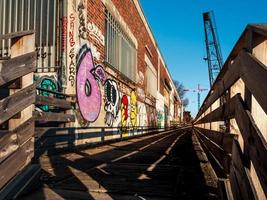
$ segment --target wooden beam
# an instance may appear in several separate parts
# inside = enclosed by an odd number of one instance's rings
[[[231,158],[230,154],[225,151],[218,145],[211,140],[198,130],[197,129],[197,134],[201,140],[212,154],[214,155],[219,162],[220,164],[223,168],[224,172],[228,174],[230,170],[230,164]]]
[[[254,166],[262,187],[266,196],[267,196],[267,172],[266,168],[267,164],[267,144],[264,138],[258,129],[249,111],[245,110],[242,101],[242,99],[240,99],[238,104],[237,105],[237,109],[235,117],[236,120],[241,133],[245,144],[248,150],[249,156]]]
[[[0,63],[0,86],[5,84],[16,79],[35,71],[36,69],[36,62],[37,56],[36,52],[32,52],[27,54],[15,57],[6,61],[2,63]]]
[[[242,64],[242,72],[241,77],[245,83],[245,84],[249,90],[253,95],[266,113],[267,113],[267,67],[263,64],[255,57],[251,54],[247,53],[244,53]]]
[[[226,133],[210,130],[197,127],[193,127],[196,129],[197,129],[207,137],[218,145],[228,153],[231,153],[232,151],[232,144],[234,139],[237,138],[237,135],[233,134]]]
[[[46,105],[53,106],[65,109],[72,109],[71,103],[66,100],[62,99],[59,99],[54,97],[50,97],[38,95],[36,95],[36,105]]]
[[[236,95],[228,101],[218,108],[214,110],[196,122],[195,124],[207,123],[210,122],[223,121],[227,119],[230,119],[234,117],[235,109],[235,105],[238,97]]]
[[[23,31],[10,33],[2,35],[0,35],[0,40],[12,39],[15,38],[22,37],[28,35],[30,35],[36,32],[34,30],[30,30],[28,31]]]
[[[231,173],[230,171],[231,176],[235,176],[236,181],[231,181],[231,184],[234,191],[234,196],[239,199],[258,199],[257,196],[255,189],[250,176],[249,173],[248,169],[245,168],[242,159],[242,153],[241,149],[237,140],[234,140],[233,145],[232,158],[231,169]],[[239,190],[238,192],[235,190]]]
[[[0,124],[4,123],[6,121],[21,111],[29,106],[34,103],[35,99],[35,89],[36,85],[34,84],[31,85],[11,95],[0,101]]]
[[[0,163],[15,151],[22,145],[32,137],[34,136],[34,121],[32,118],[14,130],[12,131],[5,131],[5,132],[0,134]]]
[[[0,188],[1,188],[12,178],[25,166],[30,163],[31,160],[33,156],[34,148],[34,141],[33,139],[29,139],[24,145],[20,147],[12,154],[0,164],[0,175],[1,173],[0,180]]]
[[[36,121],[45,122],[75,122],[75,118],[74,115],[62,113],[43,112],[35,111],[34,110],[33,115]]]

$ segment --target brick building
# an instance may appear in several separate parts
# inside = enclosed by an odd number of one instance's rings
[[[73,127],[119,127],[133,129],[137,127],[160,127],[169,126],[171,121],[181,121],[182,115],[181,101],[173,83],[172,79],[156,41],[148,24],[138,0],[63,0],[59,1],[43,0],[31,0],[27,1],[3,0],[0,4],[0,33],[5,33],[23,30],[36,29],[36,49],[38,53],[37,71],[34,78],[40,81],[39,87],[66,93],[76,104],[71,112],[75,113],[76,121],[68,125]],[[0,56],[8,56],[8,41],[0,44]],[[49,107],[42,107],[41,109],[49,109]]]

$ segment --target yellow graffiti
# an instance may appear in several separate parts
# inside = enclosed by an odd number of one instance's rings
[[[137,96],[135,91],[133,91],[135,90],[131,91],[130,99],[131,109],[130,117],[131,121],[132,127],[136,127],[137,123]]]

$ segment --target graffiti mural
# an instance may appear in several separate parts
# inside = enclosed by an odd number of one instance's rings
[[[106,112],[105,121],[105,122],[108,126],[112,126],[114,121],[118,116],[119,111],[120,97],[118,88],[117,83],[113,80],[108,79],[105,83],[104,88],[106,98],[105,100],[105,104],[104,108]]]
[[[86,44],[81,49],[78,55],[77,62],[78,69],[77,73],[76,82],[76,86],[77,100],[81,114],[84,119],[89,122],[95,122],[98,117],[100,112],[101,104],[101,94],[99,85],[98,81],[103,82],[105,77],[103,68],[100,66],[95,67],[93,58],[92,53],[90,49]]]
[[[131,111],[130,116],[132,127],[134,127],[135,128],[137,124],[137,98],[136,91],[132,90],[131,92],[130,99]]]
[[[79,5],[78,3],[78,9],[77,7],[78,12],[79,24],[79,37],[86,40],[88,38],[88,34],[86,26],[86,20],[84,14],[85,6],[83,2],[84,1],[80,1]]]
[[[104,47],[105,43],[105,39],[100,29],[93,23],[88,23],[88,30],[90,38],[91,38],[97,42],[98,43],[103,45]]]
[[[157,111],[157,126],[160,127],[164,126],[164,123],[163,125],[164,121],[164,113],[160,111]]]
[[[123,95],[121,101],[121,125],[122,127],[126,127],[127,126],[128,112],[128,99],[126,95]]]
[[[48,90],[54,91],[57,92],[58,90],[58,83],[57,79],[53,76],[43,76],[41,77],[35,76],[34,79],[39,81],[38,87]],[[37,90],[38,91],[38,95],[46,96],[50,96],[54,94],[52,94],[47,91]],[[38,106],[41,110],[45,111],[49,111],[49,109],[50,109],[48,105],[41,105],[43,106]]]
[[[70,22],[69,39],[70,49],[69,54],[70,62],[68,72],[68,80],[71,84],[71,86],[74,86],[75,82],[76,68],[75,62],[76,64],[75,55],[75,50],[74,48],[75,44],[74,33],[75,21],[75,17],[73,13],[71,14],[70,15]]]

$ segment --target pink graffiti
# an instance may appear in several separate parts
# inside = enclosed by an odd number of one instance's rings
[[[101,65],[97,65],[94,69],[91,70],[91,73],[94,75],[95,79],[96,79],[101,82],[102,85],[104,85],[106,80],[106,77],[105,72],[102,66]]]
[[[101,94],[98,83],[94,76],[91,72],[94,68],[94,63],[92,53],[90,49],[85,45],[81,48],[81,49],[78,60],[78,69],[76,81],[77,99],[81,114],[85,120],[90,121],[88,122],[93,122],[98,118],[101,106]]]

